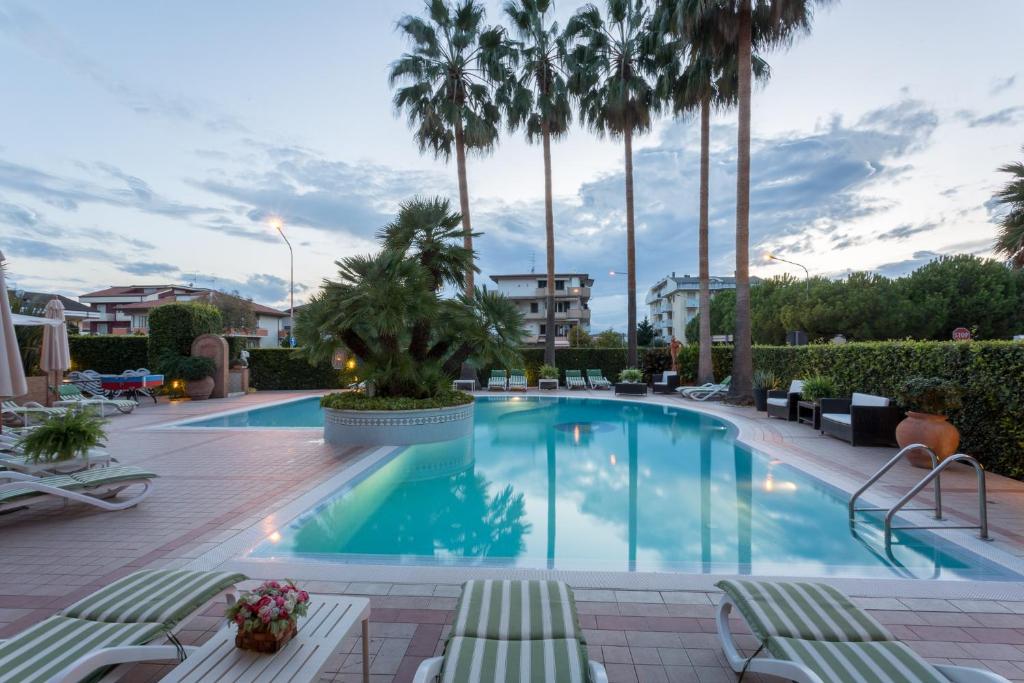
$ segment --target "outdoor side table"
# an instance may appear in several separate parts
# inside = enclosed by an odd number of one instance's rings
[[[453,383],[454,389],[458,391],[458,390],[470,392],[475,391],[476,387],[476,381],[474,380],[456,379]]]
[[[557,379],[548,379],[542,378],[538,380],[538,388],[542,390],[557,390],[559,387],[559,383]]]
[[[798,423],[811,425],[815,430],[820,429],[820,407],[816,402],[800,400],[797,406],[797,413]]]
[[[369,632],[370,604],[367,598],[336,596],[312,597],[307,616],[299,620],[297,633],[281,650],[273,654],[264,654],[240,649],[235,646],[236,627],[226,624],[206,643],[189,654],[188,658],[161,680],[165,683],[202,682],[235,683],[251,683],[281,681],[317,681],[330,656],[337,650],[341,642],[358,623],[362,624],[363,683],[369,683]]]
[[[615,383],[615,394],[640,395],[646,396],[647,392],[647,385],[643,383],[623,382]]]

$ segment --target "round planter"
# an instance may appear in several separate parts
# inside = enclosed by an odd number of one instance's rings
[[[920,443],[930,448],[940,461],[955,453],[959,445],[960,435],[956,427],[948,422],[946,416],[908,411],[906,418],[899,423],[896,429],[896,439],[901,448],[916,443]],[[931,469],[931,461],[926,453],[915,451],[908,454],[907,459],[916,467]]]
[[[213,391],[215,384],[213,377],[207,377],[200,380],[190,380],[186,382],[185,393],[191,400],[203,400],[208,399]]]
[[[767,401],[768,389],[759,389],[755,388],[753,391],[754,406],[756,411],[763,412],[767,412]]]
[[[399,446],[452,440],[470,435],[473,427],[474,403],[435,409],[392,411],[371,411],[324,409],[324,438],[327,443],[342,445],[383,446],[388,445]]]

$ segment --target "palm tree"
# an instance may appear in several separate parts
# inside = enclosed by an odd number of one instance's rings
[[[624,142],[625,166],[628,301],[627,364],[637,367],[636,312],[636,267],[632,144],[634,135],[648,131],[661,103],[655,91],[656,74],[659,67],[659,45],[653,38],[650,11],[645,0],[606,0],[604,16],[593,4],[584,5],[568,22],[565,35],[574,48],[567,54],[567,65],[570,71],[570,89],[579,100],[580,118],[600,136],[622,137]]]
[[[507,0],[504,10],[516,31],[521,42],[517,45],[518,71],[506,88],[499,89],[508,112],[507,118],[510,129],[525,127],[528,142],[541,142],[543,147],[545,194],[546,261],[546,325],[544,363],[555,365],[555,252],[550,142],[567,134],[572,115],[568,86],[563,64],[565,44],[559,33],[558,23],[550,20],[553,0]]]
[[[493,99],[493,83],[506,80],[509,46],[500,27],[485,27],[485,9],[475,0],[465,0],[454,6],[443,0],[425,0],[426,17],[404,16],[398,23],[398,29],[411,42],[411,50],[391,65],[389,85],[404,84],[396,90],[393,101],[397,111],[406,113],[421,152],[432,151],[436,158],[450,159],[454,148],[457,168],[464,247],[472,253],[474,235],[471,226],[466,165],[467,151],[488,152],[497,142],[500,113]],[[474,290],[474,273],[471,269],[466,275],[464,291],[471,295]]]
[[[1024,268],[1024,163],[1016,162],[1000,167],[1000,171],[1011,175],[1011,179],[995,196],[996,201],[1007,206],[1007,213],[1000,218],[995,247],[995,252],[1009,258],[1014,268]]]
[[[736,310],[732,378],[730,396],[735,402],[748,403],[752,400],[752,382],[753,378],[749,267],[750,159],[750,141],[753,53],[778,46],[786,46],[800,33],[809,32],[815,5],[826,5],[833,0],[681,0],[686,6],[687,13],[697,21],[714,22],[727,40],[737,59],[737,102],[738,106],[736,226]]]
[[[715,381],[712,368],[709,254],[709,172],[710,118],[712,109],[723,110],[736,106],[738,90],[738,69],[735,49],[731,49],[718,21],[694,11],[693,3],[682,0],[667,0],[659,6],[658,27],[665,34],[681,39],[687,46],[687,58],[678,75],[665,68],[659,78],[659,90],[669,101],[676,116],[690,116],[699,111],[701,126],[699,213],[699,332],[698,383]],[[766,82],[770,75],[769,65],[756,53],[753,57],[753,75],[760,82]]]

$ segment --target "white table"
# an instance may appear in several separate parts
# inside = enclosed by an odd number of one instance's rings
[[[546,379],[542,378],[538,380],[538,388],[542,390],[557,390],[559,387],[559,383],[557,379]]]
[[[250,683],[280,681],[316,681],[328,659],[338,648],[351,629],[360,621],[362,626],[363,682],[369,683],[369,632],[370,604],[367,598],[336,596],[312,597],[307,616],[299,620],[297,634],[276,654],[263,654],[240,649],[235,646],[236,627],[227,624],[204,645],[190,652],[188,658],[162,679],[162,683],[175,682],[187,682]]]

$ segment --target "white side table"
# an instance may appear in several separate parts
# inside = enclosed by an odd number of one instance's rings
[[[457,379],[459,380],[454,380],[453,385],[454,390],[459,391],[459,390],[464,391],[471,392],[475,391],[476,387],[476,380],[469,380]]]
[[[538,388],[542,390],[557,390],[559,387],[559,383],[557,379],[542,379],[544,378],[538,380]]]
[[[335,652],[353,627],[362,622],[363,683],[369,683],[369,632],[370,604],[367,598],[336,596],[312,597],[307,616],[299,620],[297,634],[276,654],[263,654],[240,649],[235,646],[236,627],[227,624],[202,646],[191,651],[187,659],[172,670],[161,682],[248,683],[283,681],[316,681],[331,654]]]

